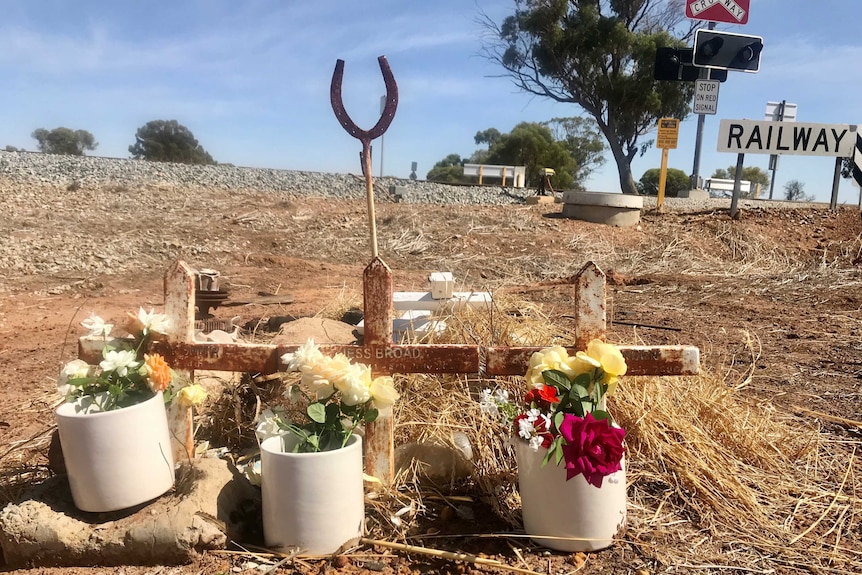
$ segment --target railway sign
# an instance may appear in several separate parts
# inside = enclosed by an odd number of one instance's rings
[[[717,152],[752,153],[825,156],[846,158],[852,156],[856,138],[856,126],[844,124],[832,124],[792,123],[744,120],[731,120],[723,119],[720,124]]]
[[[672,118],[661,118],[658,123],[658,132],[656,140],[656,147],[665,150],[677,148],[679,125],[679,120]]]
[[[686,17],[691,19],[742,25],[748,24],[750,0],[686,0],[686,8],[685,13]]]

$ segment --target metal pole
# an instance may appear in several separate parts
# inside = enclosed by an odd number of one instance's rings
[[[833,180],[832,192],[830,204],[830,210],[835,211],[837,208],[837,200],[840,181],[841,172],[842,158],[836,158]]]
[[[701,151],[705,118],[705,114],[699,114],[698,118],[692,174],[690,185],[690,189],[696,189],[699,179]],[[699,73],[700,79],[710,79],[709,68],[702,68]],[[708,22],[708,29],[713,30],[716,26],[716,22]]]
[[[379,177],[382,178],[384,173],[384,136],[385,135],[381,134],[380,155],[380,172]],[[386,95],[381,96],[380,105],[380,113],[382,114],[385,107],[386,101]]]
[[[778,155],[775,155],[775,161],[773,165],[773,171],[772,176],[770,182],[769,199],[772,200],[773,198],[773,192],[775,180],[775,176],[777,171],[778,163]],[[778,114],[778,120],[779,122],[783,121],[785,108],[786,100],[782,100],[779,107]]]
[[[732,193],[732,198],[730,210],[730,215],[732,219],[737,219],[737,211],[738,201],[741,194],[741,176],[743,168],[744,158],[744,154],[740,153],[738,155],[735,175],[733,192]]]

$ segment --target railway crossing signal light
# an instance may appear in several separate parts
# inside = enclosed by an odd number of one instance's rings
[[[756,36],[749,36],[727,32],[721,32],[705,29],[699,29],[695,33],[693,60],[693,66],[727,70],[738,70],[748,72],[758,72],[760,63],[760,57],[763,47],[762,37]]]
[[[657,47],[654,74],[654,79],[660,81],[694,81],[700,79],[700,73],[701,69],[692,65],[693,49],[686,48]],[[709,79],[718,80],[723,83],[727,78],[727,70],[712,69]]]

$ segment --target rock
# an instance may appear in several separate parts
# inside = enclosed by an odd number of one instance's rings
[[[189,563],[199,552],[224,548],[229,537],[249,541],[260,540],[260,493],[236,470],[230,468],[227,461],[216,459],[197,459],[179,468],[177,484],[172,492],[152,502],[131,509],[108,513],[84,513],[74,507],[66,476],[57,476],[33,487],[22,495],[22,502],[7,505],[0,513],[0,548],[8,568],[31,566],[71,566],[164,565]]]
[[[311,337],[316,344],[351,344],[357,342],[354,333],[354,326],[338,321],[325,318],[300,318],[295,321],[282,324],[278,335],[273,338],[272,343],[278,345],[303,344]]]

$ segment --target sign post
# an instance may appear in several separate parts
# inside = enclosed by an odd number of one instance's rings
[[[796,122],[797,112],[797,104],[793,103],[788,103],[783,100],[779,102],[768,101],[764,119],[767,121],[775,121],[779,122],[783,121],[792,122]],[[770,155],[769,168],[773,172],[770,181],[769,199],[772,200],[776,173],[778,168],[780,155],[775,154]]]
[[[662,156],[656,209],[660,213],[662,212],[665,192],[667,171],[668,155],[668,149],[677,149],[679,125],[679,120],[672,118],[661,118],[658,124],[657,147],[662,149]]]

